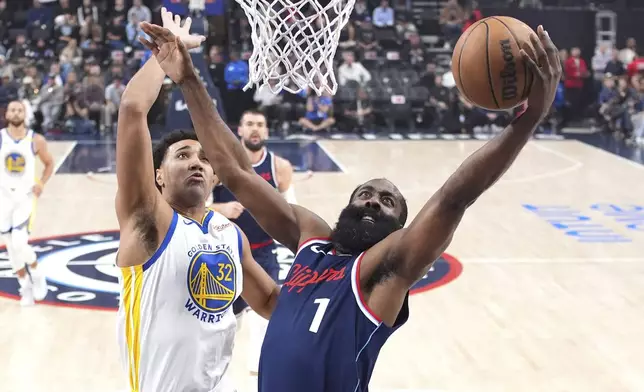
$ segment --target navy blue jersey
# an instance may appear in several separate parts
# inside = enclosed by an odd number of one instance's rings
[[[251,245],[252,250],[273,244],[273,240],[259,225],[248,211],[244,210],[240,216],[236,219],[231,219],[231,221],[237,224],[246,235]],[[274,187],[278,187],[276,176],[275,158],[272,152],[268,152],[265,148],[262,159],[258,163],[253,166],[257,174],[263,178]],[[237,200],[230,190],[220,183],[213,189],[213,201],[216,203],[225,203]]]
[[[259,367],[259,392],[347,392],[368,391],[368,384],[381,348],[392,333],[408,320],[408,302],[406,298],[393,328],[388,327],[370,310],[362,298],[358,281],[361,256],[344,256],[335,254],[332,244],[326,239],[311,239],[300,246],[291,269],[282,288],[276,308],[272,314],[263,343]]]

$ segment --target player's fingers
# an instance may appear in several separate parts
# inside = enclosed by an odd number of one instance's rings
[[[181,19],[180,15],[174,15],[174,23],[178,26],[176,27],[181,27]]]
[[[535,76],[535,80],[537,78],[543,79],[543,74],[541,70],[537,64],[535,62],[528,54],[525,49],[520,49],[520,53],[524,60]]]
[[[154,43],[149,41],[143,37],[138,37],[139,41],[148,49],[152,51],[155,55],[158,54],[159,49],[157,45]]]
[[[188,16],[185,20],[183,25],[182,28],[188,32],[189,32],[192,22],[191,18],[189,17]]]
[[[540,67],[548,67],[548,60],[547,55],[539,39],[536,35],[532,34],[530,36],[531,43],[535,51],[536,60],[536,64]]]
[[[551,39],[547,31],[541,28],[540,39],[544,47],[547,54],[548,60],[550,65],[555,72],[561,72],[561,63],[558,49]]]
[[[141,25],[144,32],[148,34],[157,45],[160,45],[164,43],[173,41],[173,35],[169,29],[156,25],[145,22]]]
[[[162,7],[161,12],[161,17],[163,25],[164,26],[166,26],[172,19],[172,13],[168,11],[165,7]]]

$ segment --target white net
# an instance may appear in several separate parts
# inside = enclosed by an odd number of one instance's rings
[[[253,49],[249,62],[249,81],[244,90],[254,85],[258,88],[265,85],[274,93],[284,90],[295,93],[310,87],[317,95],[328,94],[335,94],[337,87],[333,66],[333,61],[339,41],[340,33],[354,8],[355,0],[235,0],[240,4],[248,19],[251,30]]]

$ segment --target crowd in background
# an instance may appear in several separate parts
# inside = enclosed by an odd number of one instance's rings
[[[243,91],[249,77],[248,58],[252,50],[250,25],[238,5],[231,0],[229,17],[209,18],[201,14],[198,6],[191,8],[194,31],[208,37],[203,49],[211,79],[219,91],[229,123],[235,123],[244,110],[257,107],[268,113],[272,128],[284,133],[355,132],[390,130],[461,133],[494,132],[502,128],[512,116],[512,112],[493,112],[474,107],[459,96],[450,67],[451,49],[462,32],[483,16],[475,1],[446,0],[437,20],[442,35],[440,43],[428,43],[423,40],[411,15],[408,0],[357,0],[349,22],[341,31],[336,61],[336,77],[340,85],[337,94],[318,96],[311,92],[273,94],[268,87]],[[0,0],[0,112],[10,100],[19,99],[26,103],[31,125],[44,132],[95,133],[113,132],[121,96],[129,79],[151,55],[137,40],[144,35],[138,25],[141,21],[156,21],[161,0],[35,0],[27,7],[15,1]],[[639,74],[644,70],[644,58],[637,57],[637,44],[631,38],[622,51],[599,45],[589,68],[578,48],[561,49],[564,76],[551,113],[542,126],[543,132],[555,132],[583,117],[593,117],[598,126],[634,142],[641,141],[644,130],[644,85]],[[163,125],[173,84],[168,80],[149,116],[150,123]],[[590,84],[594,99],[588,99],[586,92]]]

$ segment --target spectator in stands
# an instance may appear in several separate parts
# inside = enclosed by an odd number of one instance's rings
[[[591,60],[591,65],[593,73],[593,77],[595,82],[595,91],[600,91],[608,63],[612,60],[612,51],[610,47],[605,43],[600,43],[597,47],[594,55]]]
[[[248,63],[245,61],[240,59],[239,52],[234,51],[230,53],[230,62],[226,66],[224,73],[224,78],[228,84],[227,86],[228,90],[240,90],[248,83],[249,73]]]
[[[361,88],[357,88],[357,99],[351,102],[344,112],[344,114],[350,122],[350,126],[362,130],[362,131],[367,130],[373,125],[373,108],[371,102],[365,89]]]
[[[276,79],[269,79],[269,86],[262,86],[256,90],[253,99],[257,103],[260,110],[265,113],[269,123],[269,127],[275,128],[275,125],[284,123],[287,109],[284,108],[282,104],[284,93],[279,93],[275,94],[270,90],[276,88],[278,80]]]
[[[450,48],[454,45],[461,34],[463,26],[464,17],[465,17],[463,8],[459,4],[457,0],[448,0],[447,2],[441,11],[439,22],[440,23],[445,40],[445,47]]]
[[[14,45],[9,49],[6,56],[12,62],[18,62],[18,59],[26,57],[27,53],[29,50],[29,46],[27,43],[25,34],[18,34],[16,37],[16,41]]]
[[[401,40],[408,40],[410,36],[414,34],[418,34],[418,29],[411,20],[399,19],[397,17],[396,24],[396,31],[399,36]]]
[[[339,41],[339,47],[343,49],[348,49],[352,48],[356,46],[356,29],[353,22],[350,19],[341,31]]]
[[[436,64],[430,62],[426,64],[425,69],[421,76],[418,84],[428,89],[435,87]]]
[[[40,99],[39,105],[39,109],[42,114],[43,118],[42,128],[46,131],[52,129],[55,123],[59,118],[64,101],[64,91],[63,86],[56,83],[56,75],[49,75],[46,83],[43,87],[39,95]]]
[[[367,0],[356,0],[355,6],[353,11],[351,15],[351,19],[354,20],[357,25],[360,25],[365,22],[370,22],[371,19],[366,1]]]
[[[94,24],[98,24],[100,20],[99,17],[99,11],[97,6],[92,4],[92,0],[83,0],[82,5],[78,7],[77,12],[77,17],[78,23],[81,27],[87,31],[89,31],[93,23]]]
[[[566,61],[564,69],[565,79],[566,98],[570,105],[570,111],[566,117],[566,121],[570,120],[574,117],[581,114],[584,96],[583,95],[584,79],[589,76],[589,71],[584,59],[581,56],[581,50],[576,47],[571,49],[570,56]]]
[[[88,109],[85,103],[79,95],[72,95],[68,97],[65,106],[65,125],[68,130],[77,132],[78,133],[90,133],[94,129],[95,129],[88,117],[89,113]]]
[[[388,0],[381,0],[379,7],[375,8],[373,12],[372,22],[374,26],[381,28],[386,27],[390,27],[394,26],[395,19],[394,12],[393,8],[390,7]]]
[[[449,88],[443,86],[443,78],[441,74],[436,74],[434,77],[434,86],[429,89],[429,101],[426,108],[426,113],[430,118],[429,123],[433,126],[437,126],[441,127],[445,125],[445,121],[452,103],[453,96]]]
[[[60,63],[55,62],[50,63],[49,72],[47,75],[43,80],[43,85],[44,85],[48,84],[50,79],[54,78],[54,84],[58,86],[63,86],[63,79],[61,75]]]
[[[68,43],[62,50],[59,57],[59,61],[62,67],[66,68],[67,73],[71,66],[77,66],[81,64],[82,60],[82,52],[78,46],[76,40],[72,38]]]
[[[116,117],[120,106],[121,98],[125,89],[125,85],[123,83],[121,78],[115,77],[112,82],[112,83],[107,86],[105,90],[105,116],[103,124],[100,126],[108,130],[112,130],[112,125]]]
[[[361,26],[359,32],[357,45],[363,54],[367,52],[377,50],[380,46],[375,36],[372,25],[368,22],[364,22]]]
[[[604,74],[610,74],[614,76],[621,76],[625,74],[625,68],[623,63],[619,59],[619,53],[620,53],[617,49],[613,49],[611,53],[612,53],[612,57],[610,61],[606,65],[604,72]]]
[[[470,4],[465,8],[465,17],[462,30],[463,32],[469,28],[469,27],[483,18],[482,12],[480,11],[478,1],[476,0],[472,0]]]
[[[19,95],[18,93],[20,86],[13,78],[10,73],[6,73],[6,68],[2,74],[2,87],[7,91],[9,101],[7,103],[11,101],[19,99]]]
[[[40,0],[33,0],[32,7],[28,10],[27,15],[27,29],[39,29],[43,25],[47,25],[51,26],[53,21],[53,16],[52,11],[49,7],[45,7],[41,4]]]
[[[35,60],[46,60],[51,59],[55,57],[55,52],[47,46],[47,44],[44,39],[40,39],[36,41],[36,46],[32,50],[28,52],[28,57],[29,57]]]
[[[55,12],[54,13],[56,17],[63,15],[75,15],[76,11],[71,7],[70,2],[69,0],[58,0],[58,4],[55,8]]]
[[[104,91],[104,85],[100,76],[100,67],[96,72],[94,67],[91,75],[86,76],[84,82],[83,82],[82,97],[83,106],[87,108],[88,112],[88,119],[92,121],[95,126],[99,125],[101,123],[102,109],[105,102]]]
[[[418,34],[411,34],[407,43],[406,41],[406,48],[405,52],[409,54],[409,63],[415,68],[419,70],[425,65],[425,47]]]
[[[112,50],[123,50],[127,42],[126,34],[126,30],[124,26],[119,23],[119,18],[118,17],[111,19],[111,23],[106,27],[106,39],[107,43]],[[137,14],[133,14],[131,20],[135,20]]]
[[[634,58],[627,67],[627,74],[630,79],[631,79],[635,76],[644,74],[644,57],[641,57],[636,54]],[[637,86],[632,86],[635,87]]]
[[[243,112],[247,108],[248,102],[248,98],[246,94],[242,89],[248,83],[249,77],[249,70],[248,63],[240,58],[240,53],[233,50],[230,54],[230,60],[224,70],[224,79],[227,84],[226,101],[226,113],[228,118],[238,120]]]
[[[208,60],[209,66],[209,72],[214,85],[222,92],[225,90],[226,86],[224,75],[224,71],[225,67],[224,60],[221,47],[214,45],[210,47]]]
[[[335,124],[335,119],[333,116],[333,105],[331,97],[325,96],[318,97],[317,95],[311,94],[307,100],[305,117],[300,118],[298,122],[304,128],[315,132],[325,130]]]
[[[348,51],[342,54],[344,62],[338,69],[338,80],[340,85],[345,85],[349,81],[354,81],[360,84],[367,84],[371,79],[371,75],[360,62],[355,61],[355,56],[352,52]]]
[[[78,40],[80,30],[77,24],[75,15],[70,14],[63,14],[56,17],[55,22],[54,35],[57,40],[56,47],[55,45],[56,50],[60,50],[68,45],[69,42],[73,40]]]
[[[136,14],[139,21],[151,22],[152,16],[150,9],[146,6],[142,4],[142,0],[133,0],[133,6],[129,9],[128,14],[128,22],[131,23],[134,14]]]
[[[626,47],[620,51],[619,56],[619,60],[627,67],[635,58],[637,54],[637,46],[635,38],[627,38]]]
[[[139,40],[140,37],[147,39],[147,35],[140,27],[140,22],[137,14],[133,14],[130,22],[128,22],[126,27],[127,43],[135,49],[143,50],[144,48],[143,44]],[[119,17],[115,17],[114,20],[118,20]]]
[[[119,18],[120,24],[125,25],[129,23],[127,16],[128,12],[126,8],[124,0],[114,0],[114,7],[110,8],[109,17],[110,19]]]

